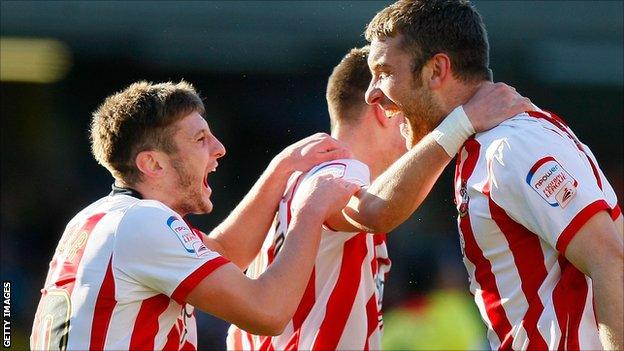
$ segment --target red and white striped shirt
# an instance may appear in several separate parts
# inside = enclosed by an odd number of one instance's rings
[[[470,279],[470,288],[481,315],[488,327],[488,338],[492,349],[508,350],[545,349],[601,349],[594,312],[591,280],[572,265],[564,256],[567,245],[585,222],[600,210],[608,210],[615,221],[621,213],[615,194],[588,147],[582,144],[560,118],[553,114],[542,111],[520,114],[497,127],[468,140],[458,154],[455,176],[455,194],[462,251]]]
[[[122,350],[193,350],[197,349],[197,336],[193,307],[185,303],[186,296],[203,278],[228,261],[205,247],[198,233],[191,230],[178,214],[158,201],[140,199],[129,195],[112,194],[95,202],[79,213],[69,222],[52,259],[35,318],[30,342],[31,349],[40,350],[56,349],[81,350],[101,349]]]
[[[382,325],[381,307],[384,281],[390,268],[385,234],[335,232],[324,228],[315,265],[303,297],[294,316],[282,334],[274,337],[253,335],[241,330],[234,325],[230,327],[227,342],[228,349],[235,350],[330,350],[334,349],[357,350],[379,349]],[[363,186],[369,184],[369,171],[367,165],[355,160],[336,160],[319,165],[304,175],[299,173],[292,176],[285,195],[280,203],[274,222],[261,251],[247,271],[247,275],[254,278],[260,275],[274,259],[284,241],[293,208],[298,206],[299,195],[315,176],[329,174],[349,180]]]

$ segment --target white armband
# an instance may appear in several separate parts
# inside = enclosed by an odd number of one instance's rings
[[[432,136],[437,143],[445,149],[446,153],[453,158],[463,144],[475,131],[462,106],[460,105],[451,112],[432,132]]]

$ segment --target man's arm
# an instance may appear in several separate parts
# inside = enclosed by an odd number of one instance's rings
[[[435,140],[428,134],[423,140],[405,154],[375,180],[368,189],[362,189],[343,211],[346,220],[356,228],[370,232],[389,232],[408,218],[424,200],[451,158]],[[330,221],[329,225],[343,229],[342,225]]]
[[[243,275],[239,268],[231,264],[224,265],[202,280],[187,296],[186,302],[207,312],[234,324],[252,333],[262,335],[279,335],[294,313],[304,292],[314,264],[320,240],[321,228],[324,218],[344,207],[348,199],[354,194],[358,187],[344,180],[324,176],[315,180],[298,208],[294,210],[292,221],[282,249],[276,259],[258,279],[252,280]]]
[[[286,148],[275,157],[248,193],[230,215],[204,239],[205,244],[210,248],[218,252],[243,269],[247,267],[259,251],[271,224],[279,201],[284,192],[289,177],[293,171],[306,171],[316,164],[334,159],[347,157],[349,153],[338,141],[323,133],[318,133],[302,140]]]
[[[328,223],[338,230],[362,230],[372,232],[389,232],[408,218],[422,203],[446,166],[452,158],[437,141],[434,133],[430,133],[375,180],[368,189],[360,191],[344,210],[342,214],[332,216]],[[483,85],[473,97],[463,107],[472,125],[477,132],[488,130],[515,115],[534,108],[529,99],[522,97],[511,87],[502,83],[489,83]]]
[[[606,211],[601,211],[588,220],[571,240],[565,252],[565,257],[577,268],[592,279],[594,299],[594,304],[602,345],[605,350],[621,350],[624,346],[622,337],[624,333],[624,324],[623,320],[624,310],[624,249],[622,237],[622,215],[618,218],[619,230]]]

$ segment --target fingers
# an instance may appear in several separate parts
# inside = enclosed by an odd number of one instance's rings
[[[292,169],[302,171],[307,171],[312,167],[320,163],[342,158],[351,158],[352,154],[345,143],[335,139],[325,133],[318,133],[303,139],[287,148],[282,154],[289,155],[284,159],[290,164]]]
[[[464,109],[468,116],[474,128],[477,132],[481,132],[490,129],[494,127],[503,121],[528,110],[533,110],[534,107],[530,100],[517,92],[515,88],[506,84],[501,82],[493,83],[488,82],[481,85],[473,97],[464,105]]]
[[[337,159],[352,158],[352,153],[350,150],[343,147],[340,147],[329,151],[325,151],[317,152],[314,156],[316,163],[320,163],[329,161]]]

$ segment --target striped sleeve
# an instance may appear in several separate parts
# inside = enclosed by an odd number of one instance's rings
[[[488,177],[491,182],[491,199],[512,218],[539,236],[563,254],[567,245],[583,224],[596,213],[602,210],[610,210],[605,194],[601,188],[601,180],[596,178],[589,160],[577,148],[572,141],[565,136],[544,128],[533,128],[521,134],[515,134],[492,143],[486,152],[488,167]]]
[[[159,205],[142,204],[129,210],[119,226],[116,242],[116,255],[113,260],[114,267],[122,276],[133,280],[158,292],[168,296],[182,304],[191,290],[208,275],[228,261],[217,253],[208,249],[201,240],[176,213]]]

